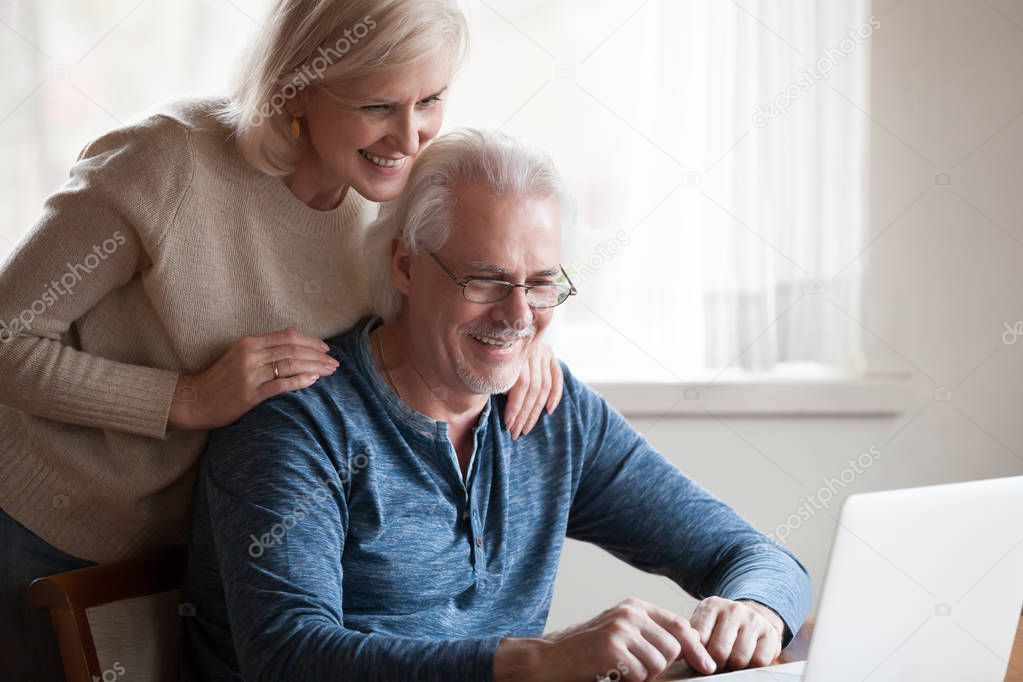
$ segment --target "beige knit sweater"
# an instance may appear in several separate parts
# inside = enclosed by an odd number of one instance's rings
[[[225,128],[208,113],[214,99],[175,102],[158,114],[105,135],[88,145],[73,167],[65,187],[47,199],[39,221],[0,268],[0,507],[43,539],[74,556],[95,561],[117,560],[163,544],[185,542],[197,460],[208,433],[166,430],[168,414],[178,374],[197,374],[211,366],[239,337],[266,333],[291,325],[309,335],[326,338],[340,333],[369,311],[361,254],[363,231],[378,208],[351,190],[337,210],[317,212],[295,197],[281,179],[262,174],[245,163]]]

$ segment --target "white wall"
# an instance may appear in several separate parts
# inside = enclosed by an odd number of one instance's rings
[[[708,417],[632,418],[634,425],[678,466],[738,510],[764,532],[772,532],[830,477],[838,477],[851,459],[876,445],[882,456],[840,492],[829,507],[792,530],[788,544],[807,565],[819,596],[838,507],[848,493],[1023,474],[1023,337],[1014,346],[1003,343],[1004,324],[1023,320],[1023,41],[1023,4],[1009,0],[878,0],[873,10],[883,25],[872,37],[871,101],[854,103],[871,117],[870,212],[871,247],[866,251],[865,334],[875,372],[913,372],[913,390],[904,413],[891,417],[723,417],[721,422]],[[548,625],[552,629],[583,620],[631,594],[686,614],[695,602],[663,578],[644,575],[591,546],[569,541],[563,557]]]

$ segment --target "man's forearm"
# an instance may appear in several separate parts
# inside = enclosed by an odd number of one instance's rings
[[[258,623],[267,632],[256,634],[253,627],[246,626],[238,651],[238,661],[244,678],[255,680],[302,680],[308,682],[318,682],[338,679],[338,671],[344,671],[344,677],[369,682],[400,682],[487,679],[495,668],[496,637],[473,639],[419,639],[353,631],[323,623],[307,623],[292,627],[276,628],[273,620],[264,620]],[[291,636],[277,637],[271,633],[292,632]]]

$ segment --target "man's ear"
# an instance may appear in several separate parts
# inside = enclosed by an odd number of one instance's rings
[[[406,244],[402,240],[394,239],[391,246],[391,260],[392,280],[400,293],[407,296],[411,288],[411,265],[412,255]]]

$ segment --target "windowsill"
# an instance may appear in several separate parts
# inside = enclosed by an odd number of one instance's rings
[[[906,411],[912,402],[913,384],[909,375],[890,375],[874,377],[838,372],[808,374],[798,371],[763,374],[738,373],[731,375],[696,377],[686,382],[591,382],[590,386],[602,395],[625,416],[665,416],[688,417],[742,416],[818,417],[823,416],[894,416]]]

